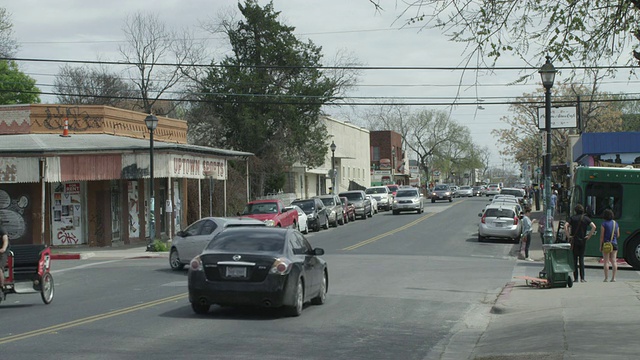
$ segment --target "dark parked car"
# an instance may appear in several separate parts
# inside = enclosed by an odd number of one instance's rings
[[[363,219],[373,216],[373,209],[370,200],[366,196],[365,192],[361,190],[354,190],[350,191],[342,192],[338,195],[341,197],[346,197],[350,203],[351,203],[355,206],[355,210],[356,216],[359,216]]]
[[[355,207],[352,203],[349,203],[348,199],[345,197],[340,197],[341,202],[343,206],[343,213],[345,218],[345,222],[354,221],[356,220]]]
[[[309,199],[295,200],[290,204],[296,205],[302,209],[307,215],[308,223],[308,228],[313,230],[317,232],[322,228],[327,229],[329,228],[329,216],[327,212],[327,208],[321,200],[317,198],[313,198]]]
[[[298,316],[302,313],[303,305],[308,301],[320,305],[325,302],[328,285],[328,273],[327,264],[320,256],[324,254],[324,249],[312,248],[307,239],[298,231],[292,228],[230,228],[223,231],[210,242],[202,253],[191,261],[188,274],[188,286],[189,298],[193,311],[198,314],[206,314],[214,303],[223,306],[252,306],[274,308],[284,307],[287,315]]]

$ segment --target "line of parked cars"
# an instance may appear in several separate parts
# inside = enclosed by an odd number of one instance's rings
[[[491,201],[478,216],[481,218],[478,227],[478,241],[481,242],[488,238],[508,239],[518,244],[522,230],[522,223],[520,220],[523,213],[524,199],[525,194],[523,189],[515,188],[501,188],[499,193],[494,195]],[[492,188],[490,183],[489,188]]]

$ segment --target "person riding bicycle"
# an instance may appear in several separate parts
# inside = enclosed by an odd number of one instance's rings
[[[4,270],[7,262],[8,252],[9,241],[8,236],[5,230],[0,225],[0,236],[2,243],[0,247],[0,294],[4,289],[4,281],[5,277]]]

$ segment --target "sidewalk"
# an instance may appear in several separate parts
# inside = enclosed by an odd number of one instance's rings
[[[489,325],[480,337],[470,358],[475,360],[534,359],[554,360],[567,359],[637,359],[637,320],[640,316],[640,281],[632,281],[602,282],[602,276],[588,278],[588,283],[574,283],[573,287],[540,289],[527,286],[524,280],[516,279],[506,284],[491,310]],[[537,225],[534,224],[534,233],[529,255],[535,262],[519,261],[517,265],[522,270],[535,273],[543,268],[544,256],[540,239],[537,233]],[[586,258],[585,265],[602,266],[598,258]],[[619,268],[629,267],[624,263]],[[555,229],[559,226],[556,220]]]
[[[54,260],[68,260],[91,259],[125,259],[148,258],[168,258],[169,254],[168,252],[146,252],[146,244],[133,244],[131,245],[125,245],[117,247],[90,247],[86,246],[64,247],[56,247],[52,248],[52,254],[51,258]]]
[[[640,282],[634,281],[607,283],[595,279],[591,282],[574,284],[573,288],[561,288],[539,289],[526,286],[523,281],[511,282],[503,290],[492,309],[491,321],[476,345],[471,359],[637,359],[637,320],[640,313]]]

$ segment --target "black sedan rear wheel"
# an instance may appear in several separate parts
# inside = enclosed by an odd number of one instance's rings
[[[293,317],[301,316],[302,312],[304,303],[304,297],[303,280],[299,279],[297,284],[295,293],[294,298],[294,305],[286,307],[285,310],[286,315]]]
[[[193,310],[196,314],[206,314],[209,312],[210,306],[209,304],[205,304],[196,302],[192,302],[191,305],[191,306]]]
[[[328,281],[326,272],[323,272],[323,278],[321,283],[321,287],[317,297],[316,297],[311,300],[312,304],[317,305],[321,305],[325,303],[326,301],[327,285]]]

